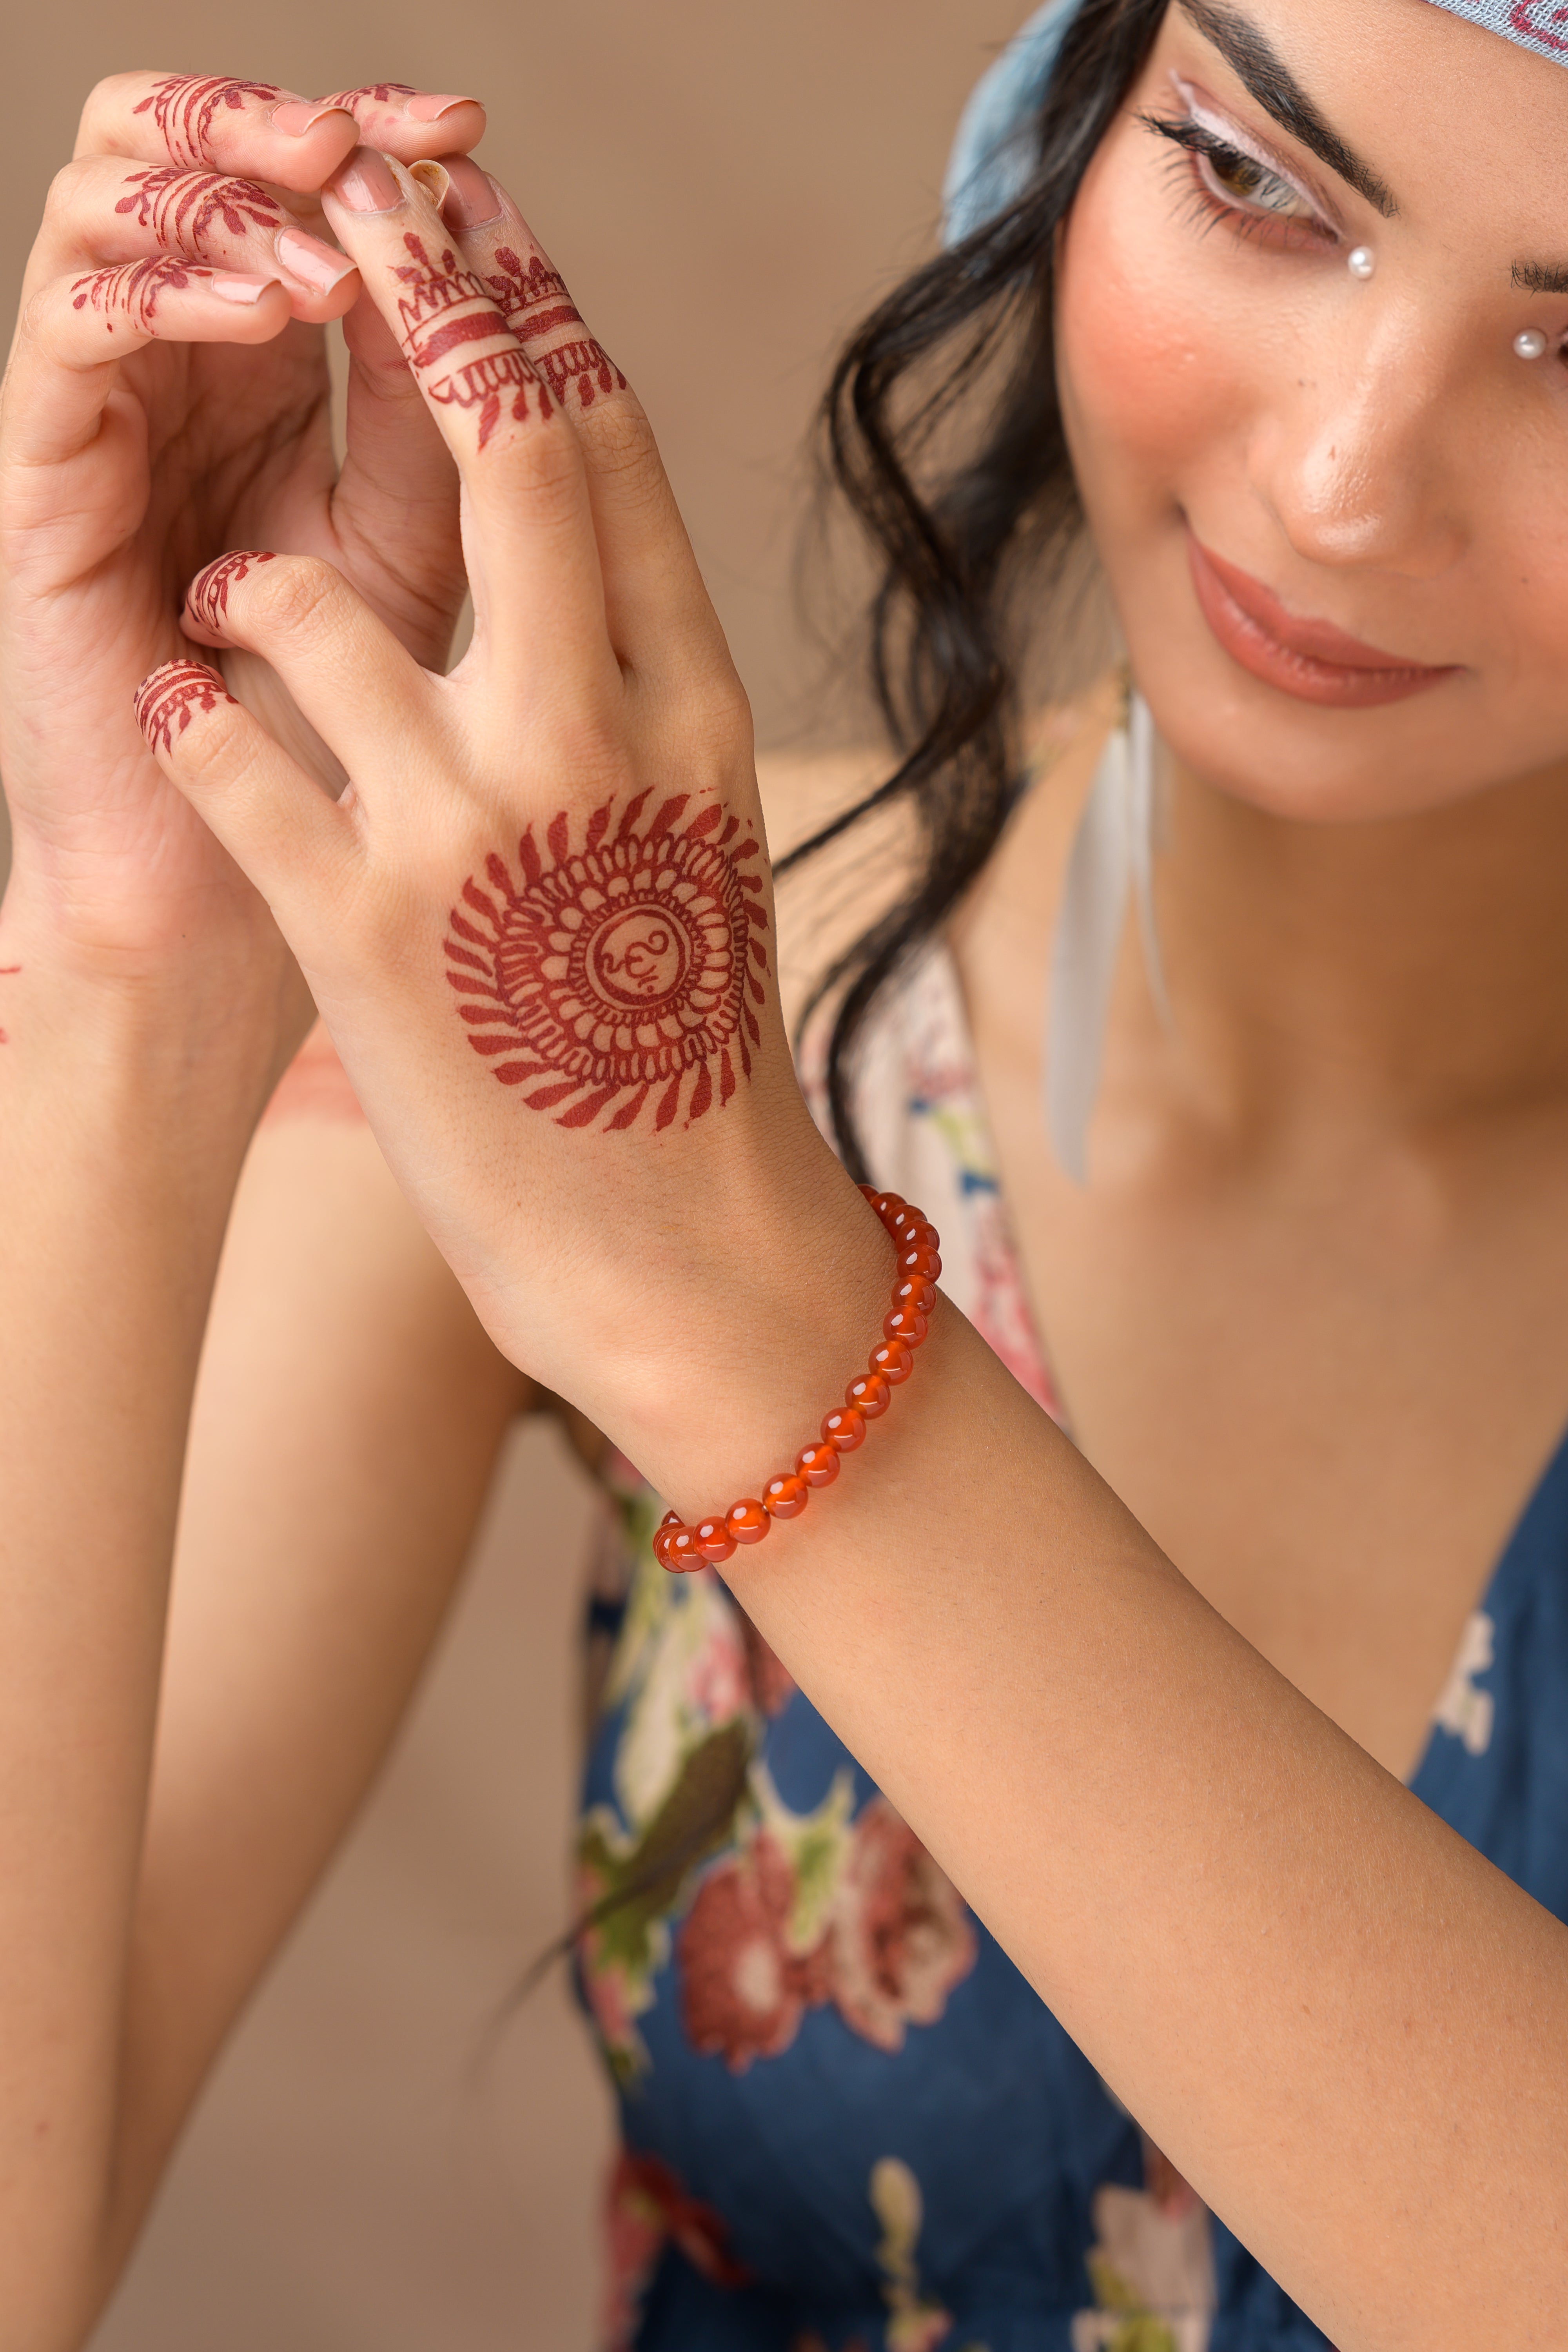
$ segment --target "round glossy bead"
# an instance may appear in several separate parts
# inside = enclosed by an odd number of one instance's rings
[[[867,1420],[877,1418],[888,1410],[891,1400],[891,1392],[888,1383],[879,1374],[868,1372],[848,1384],[846,1391],[846,1402],[858,1408]]]
[[[885,1223],[907,1206],[902,1197],[892,1192],[873,1192],[867,1190],[867,1196],[876,1213]]]
[[[864,1444],[867,1433],[866,1417],[857,1405],[847,1404],[825,1415],[821,1423],[822,1438],[839,1454],[852,1452]]]
[[[753,1498],[744,1498],[731,1506],[724,1521],[728,1531],[738,1545],[748,1546],[763,1541],[769,1533],[771,1524],[768,1514],[761,1501]]]
[[[893,1306],[929,1317],[934,1309],[937,1295],[933,1285],[924,1278],[911,1277],[900,1282],[895,1287],[892,1295]]]
[[[897,1211],[885,1220],[889,1233],[897,1243],[901,1244],[915,1238],[916,1229],[926,1225],[927,1222],[920,1209],[909,1204],[900,1204]]]
[[[885,1338],[890,1341],[901,1341],[908,1349],[919,1348],[927,1335],[929,1326],[925,1316],[906,1308],[891,1310],[884,1318],[883,1327]]]
[[[696,1546],[705,1560],[716,1565],[721,1564],[732,1557],[736,1545],[724,1519],[720,1517],[710,1517],[700,1522],[692,1531]]]
[[[779,1475],[768,1482],[763,1492],[763,1507],[771,1518],[787,1520],[798,1516],[805,1510],[809,1500],[809,1489],[803,1478],[794,1473]]]
[[[913,1368],[913,1358],[910,1348],[902,1340],[888,1339],[871,1352],[868,1369],[879,1374],[890,1384],[897,1385],[908,1380]]]
[[[706,1563],[698,1545],[696,1530],[685,1524],[661,1530],[665,1541],[664,1564],[671,1572],[689,1573],[700,1570]]]
[[[901,1277],[920,1279],[933,1283],[939,1278],[942,1269],[940,1255],[933,1249],[921,1245],[910,1245],[900,1251],[897,1262],[898,1271]]]
[[[839,1475],[839,1455],[830,1444],[824,1442],[805,1448],[796,1457],[795,1471],[809,1488],[824,1486],[833,1482]]]
[[[668,1570],[673,1566],[668,1551],[668,1541],[675,1530],[668,1520],[659,1526],[652,1540],[652,1552],[658,1565]]]
[[[1352,249],[1348,256],[1348,268],[1353,276],[1363,281],[1370,279],[1374,274],[1376,267],[1376,255],[1373,248],[1363,245]]]
[[[1513,341],[1513,349],[1517,356],[1527,361],[1534,361],[1543,357],[1548,347],[1548,338],[1537,329],[1522,331]]]

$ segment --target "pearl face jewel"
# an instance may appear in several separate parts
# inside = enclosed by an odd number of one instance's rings
[[[1531,329],[1522,331],[1514,339],[1513,349],[1517,356],[1525,361],[1535,361],[1543,356],[1548,347],[1546,336],[1539,331]]]
[[[1376,257],[1373,249],[1365,246],[1360,246],[1352,250],[1348,257],[1347,266],[1352,275],[1362,281],[1372,278],[1376,267]]]

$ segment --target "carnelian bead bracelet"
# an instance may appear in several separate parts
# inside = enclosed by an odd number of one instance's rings
[[[896,1194],[860,1188],[893,1241],[897,1271],[889,1310],[883,1319],[881,1341],[871,1350],[867,1370],[847,1384],[843,1403],[823,1416],[819,1439],[804,1447],[792,1468],[768,1480],[760,1498],[743,1497],[725,1512],[688,1526],[671,1510],[652,1540],[655,1557],[668,1571],[686,1573],[727,1561],[739,1547],[758,1544],[767,1536],[773,1521],[795,1518],[805,1509],[812,1489],[831,1485],[839,1474],[841,1459],[864,1444],[870,1423],[888,1412],[894,1389],[911,1376],[915,1351],[925,1339],[936,1299],[935,1282],[942,1270],[939,1235],[921,1211]]]

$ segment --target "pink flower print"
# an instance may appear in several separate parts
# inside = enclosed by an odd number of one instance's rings
[[[974,1967],[978,1947],[967,1910],[956,1890],[886,1800],[877,1797],[861,1812],[834,1905],[830,1934],[833,1998],[849,2027],[890,2054],[902,2050],[908,2024],[933,2024],[942,2017],[949,1993]]]
[[[677,1940],[683,2021],[689,2042],[705,2054],[721,2055],[732,2072],[742,2073],[755,2058],[778,2056],[793,2042],[806,2007],[819,2004],[827,1995],[825,1941],[805,1955],[791,1951],[785,1932],[795,1893],[792,1865],[775,1838],[762,1829],[743,1853],[719,1864],[704,1880]]]
[[[632,2352],[640,2316],[640,2307],[666,2242],[672,2240],[699,2273],[719,2287],[734,2288],[749,2284],[751,2273],[730,2253],[730,2227],[721,2213],[689,2195],[679,2177],[659,2158],[622,2148],[611,2177],[607,2203],[607,2242],[609,2271],[605,2333],[610,2352]]]
[[[710,1611],[707,1633],[691,1662],[686,1681],[686,1699],[703,1722],[712,1727],[731,1723],[748,1710],[752,1702],[746,1652],[735,1612],[729,1608]]]

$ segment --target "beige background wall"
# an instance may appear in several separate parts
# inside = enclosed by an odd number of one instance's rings
[[[539,1561],[576,1555],[588,1502],[550,1432],[524,1431],[503,1464],[465,1601],[378,1797],[219,2072],[98,2352],[491,2352],[516,2346],[587,2352],[595,2288],[592,2209],[607,2147],[607,2104],[562,1986],[541,1992],[482,2066],[479,2038],[520,1967],[564,1921],[564,1857],[576,1735],[571,1654],[581,1580]],[[139,65],[277,79],[308,94],[383,77],[484,98],[492,125],[480,156],[510,184],[647,405],[768,743],[801,733],[815,672],[789,608],[788,576],[805,431],[836,340],[930,240],[946,144],[968,84],[1025,11],[1024,0],[559,0],[416,6],[413,0],[280,0],[243,11],[78,0],[76,6],[8,12],[8,187],[0,257],[8,312],[49,173],[68,155],[84,89],[100,74]]]

